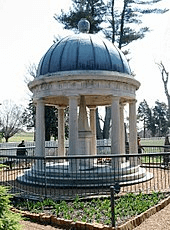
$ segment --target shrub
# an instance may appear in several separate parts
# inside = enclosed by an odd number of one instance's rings
[[[21,221],[21,215],[19,214],[14,213],[10,211],[10,199],[12,196],[8,194],[8,189],[6,187],[2,186],[0,186],[0,230],[20,230],[22,229],[20,224],[19,223],[20,219]]]

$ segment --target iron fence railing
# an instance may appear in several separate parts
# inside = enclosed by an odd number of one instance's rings
[[[157,153],[166,152],[170,151],[170,146],[166,145],[159,146],[151,145],[142,145],[142,153]],[[97,148],[97,154],[111,154],[111,146],[110,144],[108,145],[98,145]],[[126,146],[126,154],[128,151],[128,146]]]
[[[139,194],[139,193],[150,194],[154,191],[169,194],[170,190],[170,153],[167,146],[144,146],[145,151],[141,154],[126,154],[118,155],[106,154],[102,152],[95,156],[71,156],[59,157],[52,154],[57,154],[57,148],[51,147],[46,148],[46,153],[48,153],[46,157],[36,157],[34,151],[36,147],[27,147],[27,155],[23,157],[21,156],[16,156],[16,152],[17,148],[0,149],[0,185],[8,186],[10,188],[10,192],[17,198],[36,200],[42,200],[45,198],[51,198],[56,201],[61,200],[72,200],[78,195],[79,197],[89,199],[89,197],[110,197],[112,187],[116,184],[120,185],[120,191],[114,195],[114,200],[128,193],[132,193]],[[118,217],[115,225],[119,224]],[[115,223],[115,219],[111,221]]]
[[[102,140],[98,140],[96,141],[97,149],[97,154],[111,154],[111,140],[109,139],[106,139]],[[14,155],[16,154],[18,142],[14,142],[12,143],[0,143],[0,154]],[[46,155],[51,156],[57,156],[58,154],[58,141],[46,141],[45,144],[46,151]],[[170,149],[170,146],[164,145],[142,145],[142,147],[144,147],[143,153],[162,152],[164,152],[165,149]],[[35,147],[35,142],[25,142],[26,148],[29,149],[34,149]],[[67,156],[69,145],[68,140],[66,140],[65,143],[66,154]],[[128,151],[128,144],[126,147],[127,153]],[[31,153],[30,155],[32,155]]]
[[[36,197],[52,197],[56,199],[64,198],[73,198],[78,194],[82,197],[90,195],[97,195],[101,194],[105,195],[109,194],[110,186],[116,181],[120,182],[121,189],[120,193],[133,192],[137,192],[141,191],[145,192],[156,191],[169,191],[170,185],[170,177],[169,173],[170,167],[169,162],[170,156],[169,152],[137,154],[113,155],[81,156],[71,157],[72,156],[60,157],[55,156],[38,157],[34,156],[34,149],[29,148],[29,155],[25,157],[18,157],[15,155],[0,155],[0,164],[1,168],[0,175],[0,183],[11,187],[11,191],[19,196]],[[26,173],[29,173],[22,179],[17,179]],[[32,170],[35,166],[39,168]],[[147,173],[151,176],[147,178]],[[56,184],[55,180],[59,180]]]

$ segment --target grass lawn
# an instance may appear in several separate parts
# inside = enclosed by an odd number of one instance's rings
[[[166,140],[163,139],[158,140],[156,139],[157,140],[152,139],[144,140],[141,139],[141,145],[151,145],[160,146],[164,145],[164,141]]]
[[[23,132],[19,133],[15,135],[9,139],[9,142],[21,142],[21,140],[30,141],[34,141],[34,132]],[[3,141],[4,143],[4,140]]]
[[[19,142],[24,139],[26,141],[34,141],[34,132],[23,132],[19,133],[15,135],[9,139],[9,142]],[[163,138],[159,140],[151,139],[145,140],[141,139],[141,144],[144,145],[154,145],[159,146],[164,145],[164,138]],[[3,142],[5,141],[3,138]]]

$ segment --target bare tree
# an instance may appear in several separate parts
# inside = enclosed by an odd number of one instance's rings
[[[167,98],[168,104],[168,112],[170,116],[170,95],[168,91],[168,86],[167,88],[169,77],[169,71],[168,73],[163,63],[161,62],[156,64],[158,65],[158,66],[160,70],[162,76],[162,80],[164,85],[165,94]]]
[[[26,72],[24,76],[24,82],[26,85],[36,78],[37,72],[38,67],[37,66],[35,63],[30,63],[26,68]],[[26,93],[27,94],[29,98],[32,98],[32,94],[30,90],[27,90]]]
[[[6,100],[6,101],[3,102],[0,108],[1,109],[0,118],[0,129],[3,137],[5,138],[6,142],[8,142],[9,138],[13,136],[17,133],[22,130],[24,126],[23,119],[23,110],[24,110],[22,106],[18,106],[14,103],[11,101]]]
[[[24,82],[27,84],[35,78],[37,73],[37,68],[38,68],[36,64],[34,63],[30,64],[29,64],[26,70],[27,71],[24,77],[24,79],[25,77]]]

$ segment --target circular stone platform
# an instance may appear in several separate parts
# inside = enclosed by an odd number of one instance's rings
[[[153,174],[148,172],[143,168],[142,169],[139,165],[130,167],[129,161],[121,164],[121,169],[117,170],[112,167],[111,165],[107,164],[95,164],[89,168],[83,166],[76,172],[70,170],[69,166],[69,162],[55,164],[51,162],[48,162],[44,170],[39,170],[34,166],[30,169],[26,170],[23,175],[21,175],[16,179],[23,183],[43,186],[45,185],[49,187],[86,187],[84,188],[93,187],[109,187],[116,182],[123,186],[140,183],[152,179]]]

